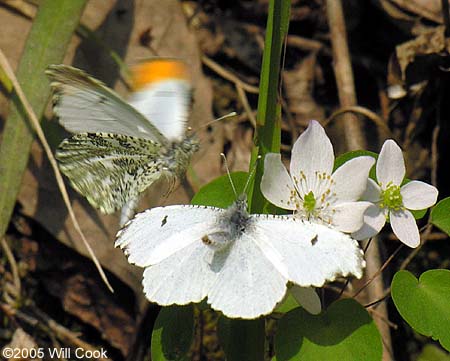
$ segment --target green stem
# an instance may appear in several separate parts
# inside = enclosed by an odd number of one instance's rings
[[[264,170],[264,155],[270,152],[280,153],[281,133],[280,119],[281,109],[279,101],[279,86],[281,58],[284,41],[287,34],[289,19],[290,0],[270,0],[260,83],[258,104],[257,119],[254,141],[255,145],[252,151],[252,160],[250,169],[252,169],[259,156],[261,156],[256,165],[255,176],[249,190],[249,209],[251,213],[262,213],[268,203],[260,192],[260,184]],[[220,327],[223,344],[228,361],[240,360],[253,361],[260,361],[265,359],[265,322],[264,318],[253,320],[229,320],[222,317]]]
[[[264,198],[260,190],[260,185],[264,169],[264,158],[266,154],[272,152],[279,153],[280,149],[281,135],[280,117],[281,111],[279,99],[279,87],[281,56],[285,37],[286,37],[289,23],[289,18],[290,0],[271,0],[269,6],[269,11],[267,23],[264,53],[263,58],[258,102],[257,121],[254,139],[255,146],[252,151],[252,155],[251,170],[259,155],[261,158],[257,163],[253,186],[250,188],[249,203],[249,208],[252,213],[259,213],[263,212],[268,203]]]

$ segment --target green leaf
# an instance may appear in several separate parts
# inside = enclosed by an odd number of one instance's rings
[[[450,197],[441,200],[433,209],[432,208],[430,222],[446,233],[450,236]]]
[[[413,215],[416,220],[423,218],[427,212],[428,209],[425,209],[421,210],[410,210],[410,211]]]
[[[450,361],[450,355],[436,346],[431,344],[427,344],[429,345],[425,345],[421,353],[417,359],[417,361]]]
[[[235,195],[228,175],[224,175],[212,181],[201,188],[195,195],[191,201],[192,204],[196,205],[215,206],[213,207],[225,208],[229,207],[236,199],[236,195]],[[244,172],[235,172],[230,174],[231,178],[236,189],[237,195],[239,195],[243,193],[245,185],[248,179],[248,173]]]
[[[382,357],[382,344],[380,335],[373,320],[362,306],[353,299],[344,299],[335,302],[326,311],[319,315],[312,315],[301,308],[294,309],[285,315],[279,322],[275,342],[275,350],[278,361],[294,360],[311,361],[323,360],[332,361],[352,361],[356,360],[373,361],[380,361]]]
[[[192,304],[185,306],[175,306],[163,307],[159,313],[156,320],[152,335],[151,344],[151,355],[152,361],[188,361],[187,354],[193,341],[194,329],[194,313]]]
[[[274,312],[282,313],[286,313],[300,306],[296,299],[292,296],[291,292],[287,292],[287,297],[283,300],[281,304],[277,306]]]
[[[378,158],[378,154],[370,151],[362,150],[354,150],[356,151],[351,151],[343,154],[339,156],[335,159],[334,166],[334,171],[341,166],[346,162],[354,158],[362,156],[369,156],[374,157],[376,161]],[[369,176],[372,180],[376,181],[376,174],[375,163],[370,170]]]
[[[17,70],[17,78],[37,116],[41,117],[46,107],[50,91],[44,71],[49,64],[62,62],[68,45],[84,8],[86,0],[47,0],[41,2],[25,45],[24,51]],[[26,118],[17,98],[13,92],[11,110],[3,131],[0,152],[0,162],[1,166],[0,179],[1,188],[0,197],[0,238],[5,233],[20,187],[23,173],[27,165],[33,136],[32,128]]]
[[[264,360],[264,341],[265,323],[263,318],[252,320],[229,319],[223,316],[219,319],[218,326],[218,332],[219,340],[225,352],[227,361],[239,361]]]
[[[405,319],[411,327],[419,333],[439,341],[444,348],[450,351],[450,270],[440,269],[425,271],[418,280],[414,275],[407,271],[400,271],[396,273],[393,279],[391,287],[391,292],[394,303],[401,316]]]

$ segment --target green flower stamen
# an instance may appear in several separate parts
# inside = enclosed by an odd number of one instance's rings
[[[381,191],[381,197],[380,208],[387,208],[391,210],[397,211],[403,209],[404,209],[403,203],[402,196],[400,192],[400,186],[395,185],[390,182],[385,189]]]
[[[304,196],[304,199],[303,206],[306,211],[306,212],[311,213],[314,211],[316,204],[316,200],[314,195],[312,191],[309,192],[309,193]]]

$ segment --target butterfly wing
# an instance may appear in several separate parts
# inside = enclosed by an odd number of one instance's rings
[[[286,292],[287,278],[280,273],[274,264],[269,260],[261,249],[254,241],[253,234],[247,230],[240,238],[235,240],[229,248],[215,253],[211,267],[218,270],[217,277],[208,294],[208,301],[214,309],[222,311],[226,317],[251,319],[271,313],[278,302],[282,300]]]
[[[255,227],[251,235],[255,242],[262,249],[274,265],[279,264],[276,258],[270,254],[280,254],[287,269],[289,280],[303,287],[315,286],[320,288],[326,282],[334,281],[337,277],[353,275],[360,279],[365,265],[362,251],[356,241],[347,235],[326,226],[302,221],[291,217],[279,216],[255,215]]]
[[[101,133],[80,133],[62,141],[56,154],[61,170],[69,179],[73,187],[86,198],[94,207],[98,208],[104,213],[111,213],[120,208],[131,199],[135,199],[149,186],[163,176],[172,177],[171,173],[163,170],[165,165],[161,160],[160,152],[162,148],[161,144],[148,140],[115,134]]]
[[[169,143],[167,138],[147,119],[118,95],[99,81],[91,77],[81,70],[65,65],[51,65],[46,72],[51,81],[55,93],[54,100],[54,112],[60,119],[61,125],[72,133],[113,133],[148,139],[165,144]]]
[[[123,249],[130,263],[145,267],[143,283],[144,291],[148,299],[161,305],[180,304],[186,304],[192,302],[198,302],[205,298],[216,276],[206,260],[212,257],[213,250],[202,242],[202,237],[209,232],[216,229],[216,218],[223,210],[210,207],[184,206],[177,205],[150,209],[139,214],[118,233],[115,246]]]
[[[139,64],[132,68],[132,77],[135,90],[131,95],[128,102],[155,125],[168,139],[173,140],[180,141],[184,139],[191,101],[191,84],[188,70],[184,61],[173,59],[153,59]]]

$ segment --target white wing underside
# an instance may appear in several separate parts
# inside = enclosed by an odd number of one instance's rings
[[[174,80],[159,81],[150,84],[142,90],[134,92],[129,99],[129,103],[155,125],[164,136],[173,141],[181,141],[185,136],[190,104],[191,87],[189,81],[172,79]]]
[[[320,288],[326,282],[334,281],[338,277],[344,277],[352,274],[358,278],[362,277],[362,271],[365,266],[362,252],[357,242],[347,235],[326,226],[294,219],[290,217],[285,217],[280,221],[279,217],[275,218],[263,216],[256,216],[258,220],[254,238],[270,240],[278,240],[270,242],[281,255],[289,273],[289,279],[296,284],[303,287],[315,286]]]
[[[54,111],[59,118],[62,126],[70,132],[75,133],[98,133],[98,132],[119,134],[152,140],[164,144],[168,144],[168,139],[147,119],[118,95],[99,81],[91,77],[81,70],[66,65],[52,65],[46,72],[52,82],[52,86],[55,90]]]
[[[227,232],[229,229],[220,229],[218,220],[225,210],[211,207],[183,206],[170,206],[151,209],[139,214],[119,232],[116,246],[124,249],[130,262],[145,268],[143,284],[145,294],[150,301],[165,305],[198,302],[206,297],[212,308],[222,311],[227,317],[253,318],[270,313],[285,294],[287,281],[291,281],[302,286],[320,286],[338,276],[352,274],[360,277],[364,263],[361,252],[356,242],[350,238],[327,227],[306,223],[287,217],[255,215],[250,225],[241,236],[224,249],[216,251],[202,242],[202,237],[215,232]]]

